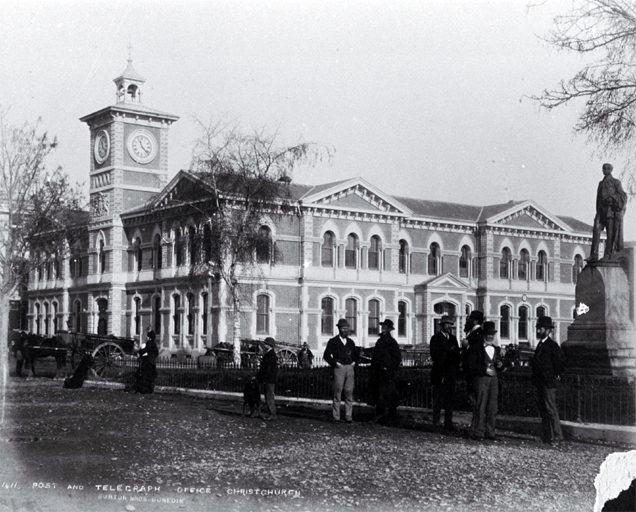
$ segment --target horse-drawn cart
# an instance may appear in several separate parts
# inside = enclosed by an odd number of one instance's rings
[[[241,367],[246,368],[254,368],[259,366],[262,355],[260,348],[261,340],[241,339]],[[279,366],[284,367],[289,367],[296,366],[298,361],[297,354],[302,347],[290,343],[277,341],[275,349],[278,359]],[[218,365],[231,364],[234,360],[234,349],[231,343],[221,342],[208,351],[209,355],[214,354]]]

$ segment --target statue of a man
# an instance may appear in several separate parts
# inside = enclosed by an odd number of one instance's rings
[[[593,261],[598,260],[598,251],[601,232],[605,228],[607,237],[603,259],[610,260],[614,253],[623,250],[623,229],[622,222],[627,202],[627,196],[622,187],[620,181],[612,176],[613,166],[608,163],[604,163],[602,169],[604,176],[598,186],[596,204],[596,215],[594,220],[592,246],[590,256],[587,261]]]

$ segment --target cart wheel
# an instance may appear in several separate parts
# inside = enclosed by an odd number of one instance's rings
[[[94,350],[92,355],[94,359],[94,366],[92,370],[94,374],[101,378],[114,378],[119,376],[123,373],[125,366],[124,352],[118,344],[111,342],[107,342],[100,345]]]
[[[292,351],[287,349],[283,349],[276,352],[278,359],[278,363],[280,367],[293,367],[297,366],[297,358],[296,354]]]

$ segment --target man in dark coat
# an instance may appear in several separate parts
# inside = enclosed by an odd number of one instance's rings
[[[628,197],[622,188],[620,181],[612,176],[613,166],[608,163],[604,163],[602,169],[605,178],[598,184],[596,203],[596,215],[594,220],[592,246],[588,261],[598,260],[598,249],[602,230],[606,227],[607,235],[603,259],[611,259],[614,253],[623,250],[623,230],[622,223]]]
[[[430,352],[433,363],[431,374],[431,382],[433,386],[433,425],[439,428],[442,405],[444,407],[445,413],[444,427],[448,430],[456,430],[452,422],[456,383],[460,362],[460,348],[457,338],[451,333],[455,321],[449,316],[443,316],[441,320],[441,330],[430,339]]]
[[[136,385],[135,389],[138,393],[149,394],[154,392],[154,386],[157,375],[156,363],[159,353],[158,347],[155,340],[156,336],[154,330],[149,330],[146,335],[146,342],[142,343],[138,352],[139,365]]]
[[[495,440],[495,421],[497,409],[498,390],[499,386],[497,372],[503,368],[503,363],[500,353],[500,348],[494,345],[494,337],[497,332],[494,322],[483,322],[483,340],[477,340],[471,344],[469,355],[469,363],[473,377],[473,386],[476,392],[476,409],[473,430],[473,438]]]
[[[314,356],[311,350],[310,350],[307,342],[304,342],[300,351],[298,352],[297,357],[299,367],[304,369],[311,368]]]
[[[549,335],[554,327],[551,317],[544,316],[537,319],[536,331],[538,343],[531,361],[533,381],[537,389],[537,401],[542,420],[542,438],[545,443],[557,445],[563,438],[556,401],[556,390],[560,376],[565,368],[565,357],[561,348]]]
[[[273,337],[268,337],[264,340],[263,345],[265,352],[262,358],[260,367],[256,377],[258,381],[264,384],[264,391],[265,399],[270,415],[262,418],[268,420],[272,420],[276,419],[275,395],[275,387],[278,371],[278,360],[274,349],[275,345],[275,341]]]
[[[470,359],[469,355],[472,346],[477,343],[483,343],[484,337],[482,326],[485,317],[481,311],[475,310],[470,313],[466,321],[466,325],[464,331],[466,335],[462,342],[461,356],[462,370],[467,387],[467,397],[471,408],[472,416],[471,426],[474,426],[476,410],[476,391],[473,386],[474,376],[470,366]]]
[[[368,405],[375,405],[376,411],[375,422],[382,422],[393,423],[397,422],[397,407],[399,402],[395,380],[397,371],[401,363],[401,355],[398,343],[391,335],[394,325],[392,320],[387,319],[379,324],[382,330],[381,335],[374,348],[371,363],[370,401]]]
[[[330,365],[333,369],[333,394],[332,415],[333,421],[340,421],[341,411],[341,398],[344,392],[345,410],[345,423],[352,423],[353,399],[354,381],[355,375],[354,368],[358,361],[358,351],[354,342],[348,337],[349,331],[349,325],[347,320],[343,318],[337,322],[339,334],[328,341],[323,357],[326,363]]]

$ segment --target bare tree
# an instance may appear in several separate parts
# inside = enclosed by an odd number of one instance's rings
[[[266,233],[261,229],[265,216],[275,219],[294,210],[298,205],[292,204],[290,192],[291,175],[300,165],[313,165],[324,158],[331,158],[333,150],[311,143],[301,143],[290,146],[279,145],[277,135],[260,130],[247,134],[241,132],[236,125],[224,123],[220,121],[205,123],[198,121],[202,134],[195,147],[191,169],[212,188],[211,208],[206,214],[209,228],[208,235],[203,237],[195,252],[201,255],[194,271],[198,276],[203,272],[211,273],[220,285],[221,303],[230,304],[233,313],[232,334],[235,361],[240,363],[241,305],[251,301],[249,290],[258,276],[259,255],[267,255],[275,260],[275,249]]]
[[[57,145],[57,140],[42,132],[41,119],[34,124],[26,123],[19,127],[8,125],[5,112],[0,111],[0,355],[3,390],[8,378],[8,340],[10,300],[32,270],[48,265],[54,268],[64,256],[68,239],[73,229],[74,214],[80,210],[80,196],[78,191],[71,186],[60,168],[47,170],[46,158]]]
[[[636,4],[631,0],[575,0],[573,9],[567,14],[555,17],[554,28],[545,39],[560,49],[570,51],[589,56],[589,62],[572,78],[561,81],[557,87],[532,98],[549,110],[567,104],[582,104],[582,110],[574,128],[576,132],[586,135],[590,141],[598,144],[601,153],[611,153],[627,151],[628,158],[633,157],[636,117]],[[627,178],[627,188],[631,194],[636,194],[636,179],[631,172]]]

